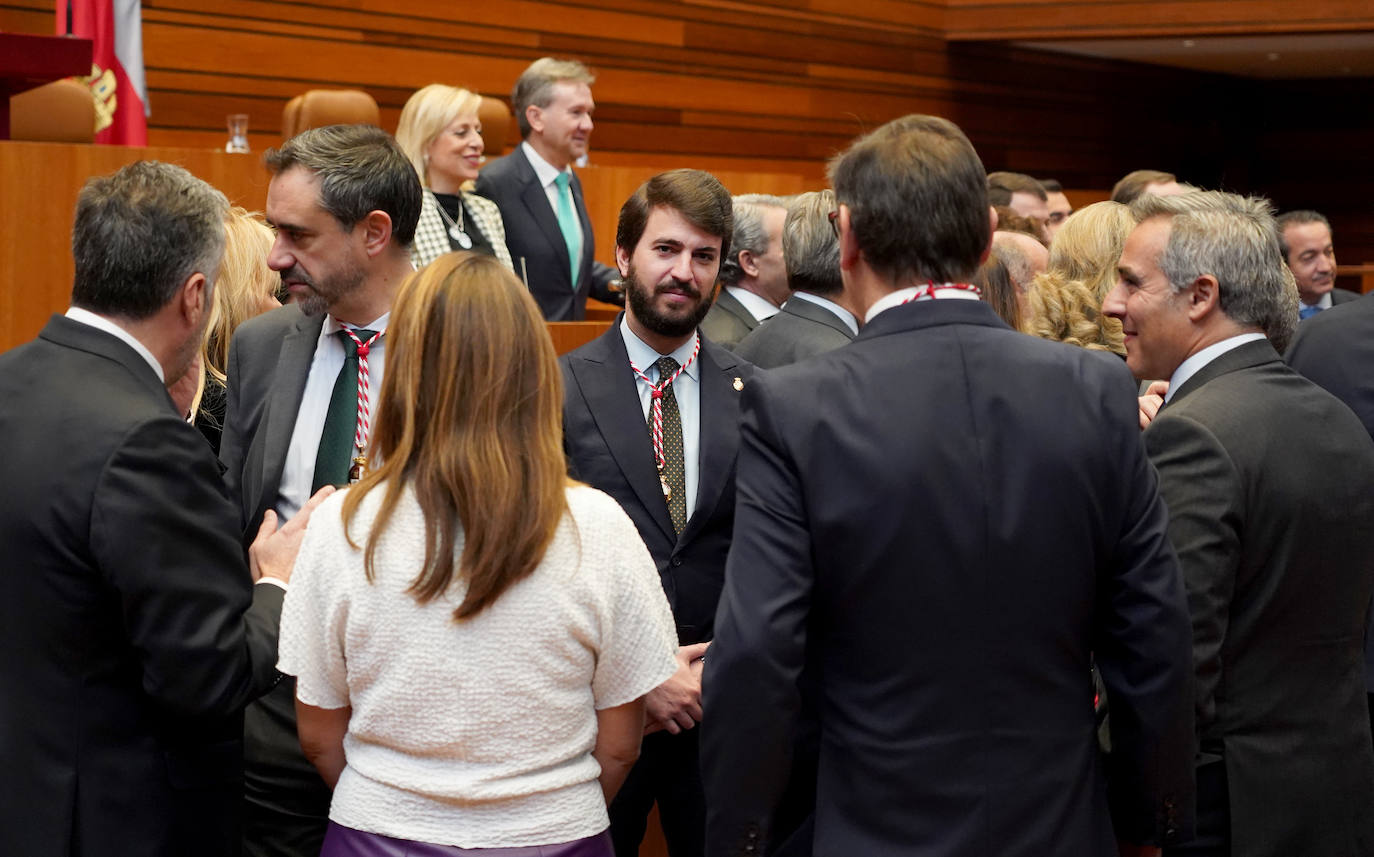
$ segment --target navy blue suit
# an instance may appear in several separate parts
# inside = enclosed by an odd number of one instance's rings
[[[891,308],[866,325],[851,345],[759,375],[745,389],[735,534],[705,677],[702,768],[708,799],[707,855],[748,855],[778,845],[770,828],[779,796],[791,778],[806,693],[819,724],[813,852],[817,857],[1115,855],[1116,839],[1163,840],[1185,834],[1191,825],[1193,749],[1191,635],[1181,576],[1166,534],[1167,516],[1141,442],[1124,366],[1075,348],[1014,333],[982,302],[941,300]],[[1114,754],[1107,772],[1096,745],[1090,662],[1094,657],[1112,698]]]

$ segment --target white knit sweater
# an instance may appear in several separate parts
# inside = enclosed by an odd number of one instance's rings
[[[329,817],[341,825],[390,836],[469,848],[551,844],[593,835],[608,827],[606,808],[597,780],[600,768],[590,754],[596,738],[595,711],[632,701],[667,679],[675,669],[675,626],[654,565],[634,526],[613,499],[587,486],[568,488],[569,509],[539,567],[477,616],[456,623],[451,615],[466,590],[461,581],[423,607],[406,591],[424,556],[424,523],[414,495],[405,493],[376,552],[375,583],[367,582],[362,562],[368,534],[384,492],[374,489],[360,507],[349,531],[359,549],[349,547],[341,519],[342,490],[317,509],[308,527],[283,609],[278,668],[298,677],[297,696],[310,706],[353,709],[344,743],[347,763],[334,794]]]

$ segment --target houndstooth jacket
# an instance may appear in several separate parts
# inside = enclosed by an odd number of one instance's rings
[[[452,249],[444,220],[432,191],[426,188],[423,193],[422,209],[411,250],[412,262],[417,270]],[[507,267],[513,270],[513,265],[506,244],[505,232],[500,212],[495,203],[469,192],[463,192],[462,196],[466,211],[471,215],[471,221],[491,245],[497,258]]]

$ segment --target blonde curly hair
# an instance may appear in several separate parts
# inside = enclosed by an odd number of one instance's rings
[[[1056,234],[1051,246],[1048,270],[1036,278],[1028,292],[1022,331],[1044,338],[1126,355],[1120,322],[1101,314],[1102,301],[1116,283],[1116,268],[1127,237],[1136,224],[1127,205],[1106,201],[1084,207],[1070,216]]]

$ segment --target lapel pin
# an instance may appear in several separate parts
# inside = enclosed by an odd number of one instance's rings
[[[733,381],[733,388],[737,391],[742,391],[744,385],[742,379],[739,377],[735,377]]]

